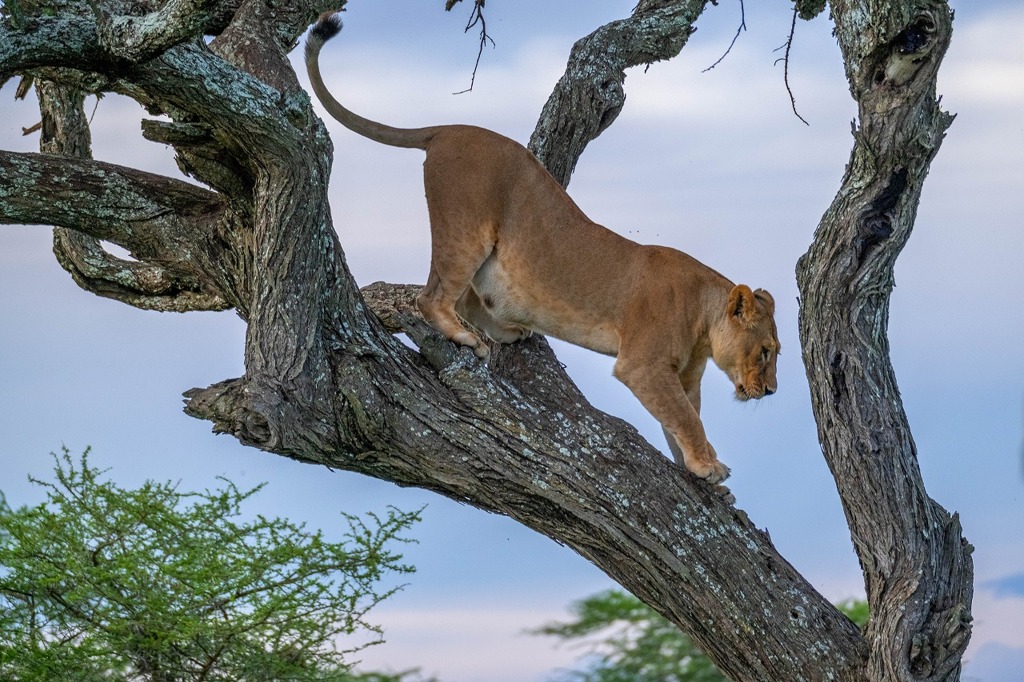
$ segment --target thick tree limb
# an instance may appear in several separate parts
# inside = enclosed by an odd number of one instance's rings
[[[221,218],[225,208],[223,199],[217,195],[194,185],[162,176],[99,161],[65,158],[49,155],[2,151],[0,155],[0,222],[8,224],[42,224],[49,222],[116,243],[145,257],[147,252],[178,247],[198,240],[211,229],[208,224]],[[178,234],[181,244],[160,246],[161,241],[172,242]]]
[[[808,662],[799,648],[783,654],[785,634],[778,632],[778,615],[816,646],[840,679],[853,679],[860,636],[856,628],[824,600],[775,552],[766,536],[752,526],[743,514],[723,504],[711,491],[652,448],[629,425],[594,410],[568,381],[549,347],[540,338],[495,351],[490,372],[467,349],[458,350],[431,330],[422,335],[413,328],[411,336],[423,339],[427,367],[411,352],[355,358],[346,353],[334,358],[336,383],[342,392],[335,406],[340,442],[313,456],[306,446],[304,459],[428,489],[516,519],[583,554],[678,623],[682,621],[702,645],[721,654],[724,669],[738,679],[813,679],[820,661]],[[213,420],[219,431],[233,433],[256,447],[297,448],[304,440],[293,414],[283,411],[254,427],[239,384],[190,393],[189,414]],[[752,612],[750,601],[766,606]],[[721,563],[721,557],[730,557],[728,570]]]
[[[640,0],[630,18],[606,24],[575,44],[570,54],[566,71],[556,86],[544,107],[528,146],[563,186],[567,186],[576,164],[585,147],[611,124],[619,114],[625,101],[624,82],[626,68],[668,59],[677,56],[695,29],[694,23],[708,4],[708,0]]]
[[[922,0],[912,3],[887,3],[835,0],[830,3],[853,94],[861,111],[852,157],[836,199],[823,218],[808,253],[800,261],[797,272],[801,295],[801,339],[819,433],[826,458],[835,476],[865,577],[872,616],[867,635],[871,649],[867,680],[959,680],[960,661],[969,638],[973,572],[970,545],[963,539],[959,521],[926,496],[916,452],[889,358],[886,331],[895,260],[910,235],[925,174],[953,117],[942,111],[935,96],[935,76],[950,39],[952,16],[944,0]]]

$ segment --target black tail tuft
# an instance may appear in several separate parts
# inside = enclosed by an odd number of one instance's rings
[[[320,51],[324,43],[337,35],[342,30],[342,22],[337,12],[324,12],[319,18],[312,28],[307,39],[306,46],[306,52],[307,58]]]

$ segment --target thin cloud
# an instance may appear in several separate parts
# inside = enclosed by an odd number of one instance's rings
[[[1024,572],[1020,572],[985,582],[982,586],[992,591],[996,598],[1020,597],[1024,597]]]
[[[1021,682],[1021,671],[1024,671],[1024,648],[1013,647],[999,643],[991,643],[982,647],[975,653],[969,653],[966,660],[963,677],[964,682]]]

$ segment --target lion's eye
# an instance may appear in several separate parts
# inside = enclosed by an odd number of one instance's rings
[[[767,362],[770,356],[770,349],[764,346],[761,351],[761,358],[762,362]]]

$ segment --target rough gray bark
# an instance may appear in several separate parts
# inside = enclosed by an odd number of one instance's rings
[[[629,18],[606,24],[576,43],[571,50],[566,71],[555,87],[543,109],[528,146],[562,185],[567,187],[578,160],[587,145],[615,121],[625,102],[625,69],[673,58],[678,55],[695,29],[694,24],[707,5],[709,0],[640,0]]]
[[[870,650],[867,680],[959,680],[960,661],[970,635],[973,572],[970,546],[962,536],[960,522],[927,496],[917,462],[917,454],[889,359],[886,331],[895,260],[911,233],[925,175],[953,117],[941,110],[935,93],[936,74],[951,37],[952,15],[946,1],[858,2],[831,0],[831,6],[853,96],[859,104],[859,124],[854,131],[855,145],[839,192],[820,223],[812,245],[797,267],[801,298],[800,333],[813,406],[826,459],[835,476],[866,583],[871,619],[866,635]]]
[[[913,463],[913,447],[889,388],[884,338],[886,271],[912,221],[921,181],[939,139],[902,133],[901,121],[911,120],[925,133],[938,117],[933,94],[905,96],[936,69],[948,34],[949,19],[936,16],[920,62],[920,15],[876,2],[832,3],[856,97],[868,102],[846,183],[802,265],[804,346],[823,442],[844,499],[868,583],[874,618],[866,638],[803,579],[744,515],[643,441],[632,427],[593,409],[569,380],[542,338],[496,349],[489,367],[445,341],[409,311],[413,288],[378,285],[360,295],[347,269],[325,200],[332,147],[285,57],[302,31],[330,3],[180,2],[167,3],[69,2],[7,4],[0,30],[0,77],[21,74],[38,79],[50,156],[0,152],[0,222],[58,225],[76,240],[57,247],[81,287],[139,307],[179,311],[233,308],[248,322],[244,377],[188,392],[187,412],[262,450],[424,488],[512,518],[573,548],[686,631],[729,677],[739,680],[955,679],[968,630],[970,567],[955,524],[927,499]],[[622,97],[602,100],[594,93],[621,92],[622,68],[678,53],[706,2],[642,2],[631,18],[599,30],[578,49],[539,126],[537,149],[565,183],[584,145],[615,117]],[[120,91],[172,120],[144,124],[146,138],[175,146],[180,167],[212,189],[89,160],[81,92]],[[606,51],[633,55],[594,68],[595,45],[606,39]],[[129,250],[136,261],[114,258],[96,240],[108,240]],[[391,337],[404,329],[420,349],[416,353]],[[604,102],[577,113],[570,104],[588,99]],[[207,46],[199,32],[218,36]]]

